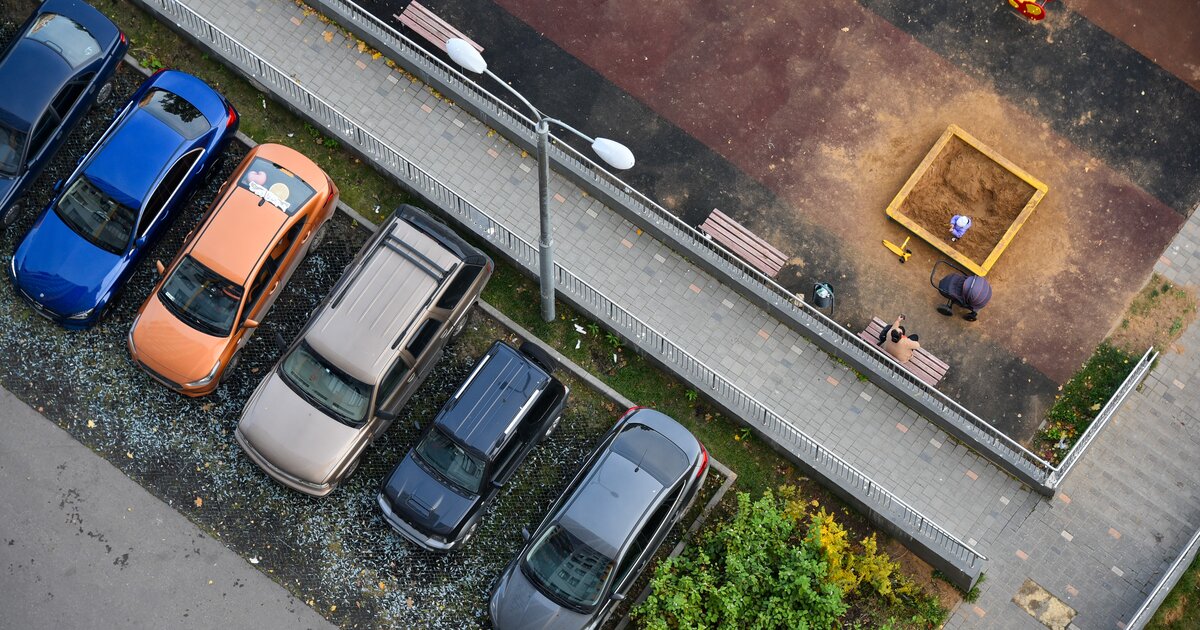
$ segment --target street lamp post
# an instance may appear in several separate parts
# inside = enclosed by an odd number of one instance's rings
[[[593,150],[604,162],[617,169],[628,169],[634,165],[634,156],[628,148],[618,142],[603,138],[593,138],[559,120],[546,116],[529,102],[526,98],[488,69],[486,62],[475,48],[466,40],[451,37],[446,44],[446,50],[453,61],[468,71],[489,76],[516,96],[535,115],[535,131],[537,135],[537,146],[539,189],[539,220],[540,226],[539,249],[539,272],[541,295],[541,309],[543,320],[549,322],[555,320],[553,260],[553,238],[549,210],[549,147],[550,123],[553,123],[590,143]]]

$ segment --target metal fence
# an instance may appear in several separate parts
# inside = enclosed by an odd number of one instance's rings
[[[802,460],[829,473],[837,482],[870,498],[876,511],[895,521],[907,524],[909,531],[923,537],[925,542],[978,571],[987,558],[945,530],[803,432],[724,377],[564,267],[555,263],[558,289],[580,303],[592,306],[590,312],[682,375],[706,386],[710,395],[738,411],[741,419],[789,440]],[[538,249],[477,207],[312,92],[178,0],[139,0],[173,19],[176,25],[256,80],[289,99],[292,105],[392,172],[404,182],[455,215],[465,225],[516,260],[536,269]]]
[[[1147,626],[1168,594],[1178,583],[1183,573],[1190,565],[1196,556],[1200,543],[1200,531],[1197,531],[1192,537],[1146,598],[1127,624],[1125,630],[1141,630]]]

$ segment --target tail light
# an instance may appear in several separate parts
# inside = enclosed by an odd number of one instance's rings
[[[227,126],[232,127],[236,123],[238,119],[238,115],[232,106],[227,104]]]
[[[119,31],[119,40],[122,45],[126,44],[128,40],[126,35],[123,31]]]
[[[701,457],[699,469],[697,475],[697,479],[701,476],[708,467],[709,457],[708,453],[706,449],[702,443],[700,443],[701,451]]]

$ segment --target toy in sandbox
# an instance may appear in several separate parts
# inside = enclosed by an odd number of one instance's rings
[[[887,215],[942,252],[965,270],[979,277],[986,276],[1047,192],[1047,186],[957,126],[952,123],[940,137],[886,209]]]

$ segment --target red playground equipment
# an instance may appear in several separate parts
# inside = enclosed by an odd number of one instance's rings
[[[1008,0],[1009,5],[1023,16],[1032,21],[1039,21],[1045,18],[1046,12],[1043,6],[1053,0]]]

